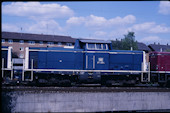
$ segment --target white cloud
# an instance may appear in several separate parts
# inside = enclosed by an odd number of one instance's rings
[[[119,24],[131,24],[135,22],[136,21],[136,17],[132,15],[128,15],[123,18],[119,17],[118,17],[110,19],[109,22],[110,23],[114,25]]]
[[[16,32],[20,31],[20,28],[18,26],[10,24],[2,24],[1,28],[2,26],[2,31],[7,31]]]
[[[73,17],[69,18],[66,22],[67,24],[74,25],[82,25],[80,24],[84,23],[85,19],[84,17]]]
[[[152,42],[150,43],[156,42],[160,42],[161,40],[161,38],[157,36],[147,36],[149,37],[145,37],[139,40],[139,41],[147,43],[148,42]]]
[[[97,39],[108,40],[108,32],[102,31],[95,31],[90,38]]]
[[[57,22],[53,20],[50,20],[46,21],[40,21],[37,23],[29,26],[27,30],[27,32],[37,33],[41,33],[48,34],[46,33],[51,34],[58,33],[63,31],[63,30]]]
[[[50,18],[54,18],[69,17],[74,15],[73,9],[72,11],[69,7],[65,6],[62,6],[59,4],[54,3],[50,4],[42,4],[38,2],[13,2],[10,4],[6,5],[2,5],[2,14],[5,14],[17,16],[22,16],[29,17],[34,19],[38,18],[42,18],[46,19]]]
[[[114,39],[118,38],[119,39],[124,38],[124,35],[128,33],[128,30],[124,28],[120,28],[118,29],[112,30],[112,31],[108,33],[108,36]]]
[[[160,37],[155,35],[156,36],[153,35],[151,36],[147,36],[143,38],[139,39],[139,42],[142,42],[148,44],[153,44],[155,42],[156,43],[165,44],[170,43],[169,39],[168,39],[164,37]]]
[[[98,36],[104,36],[103,39],[107,34],[107,33],[103,31],[97,31],[93,33],[95,34],[93,35]]]
[[[149,29],[156,24],[153,22],[145,22],[147,23],[137,24],[134,25],[130,28],[133,30],[140,31],[144,31]]]
[[[110,31],[106,30],[107,31],[95,31],[92,36],[93,38],[105,40],[114,40],[119,39],[119,40],[125,37],[123,36],[128,33],[127,29],[121,28],[117,29],[115,29]]]
[[[170,27],[167,27],[163,25],[157,25],[149,30],[151,31],[149,32],[156,33],[170,33]]]
[[[96,26],[96,27],[100,26],[104,26],[104,22],[105,24],[107,20],[103,17],[93,16],[95,15],[91,15],[87,17],[86,16],[85,22],[85,26],[89,27]]]
[[[112,27],[114,25],[120,25],[131,24],[135,22],[136,21],[136,17],[132,15],[128,15],[122,18],[121,17],[117,17],[109,19],[106,19],[106,18],[93,15],[89,15],[91,16],[83,17],[72,17],[70,18],[65,22],[69,25],[83,25],[87,27],[100,28],[100,29],[108,27]]]
[[[151,33],[170,33],[170,27],[166,27],[165,25],[158,25],[154,22],[144,22],[146,23],[136,24],[129,28],[128,29],[132,31],[144,32]]]
[[[162,14],[166,15],[170,14],[170,1],[160,1],[159,7],[159,11],[158,12]]]
[[[16,25],[14,24],[2,24],[2,31],[6,31],[17,32],[21,32],[21,27],[19,26],[22,26],[22,32],[32,33],[36,33],[41,34],[39,33],[48,34],[62,34],[62,36],[64,32],[65,32],[63,28],[54,20],[50,20],[46,21],[40,21],[35,23],[29,24]]]

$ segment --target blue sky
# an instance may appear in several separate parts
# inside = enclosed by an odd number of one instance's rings
[[[135,39],[140,42],[147,44],[155,43],[165,44],[170,43],[170,2],[168,1],[122,1],[84,1],[86,2],[81,1],[79,2],[2,2],[2,22],[2,31],[20,32],[29,33],[45,34],[58,35],[68,35],[74,38],[102,39],[105,40],[112,40],[124,38],[124,35],[129,31],[135,32]]]

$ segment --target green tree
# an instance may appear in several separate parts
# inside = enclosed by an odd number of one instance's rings
[[[120,40],[122,41],[120,41],[116,39],[116,41],[112,41],[112,47],[113,49],[124,50],[131,50],[131,46],[133,49],[133,50],[137,50],[138,49],[137,42],[136,40],[135,42],[135,33],[133,32],[128,32],[128,34],[123,36],[125,37],[122,39]]]
[[[114,42],[112,39],[112,48],[116,50],[121,50],[122,46],[121,48],[122,44],[121,46],[121,40],[120,42],[117,38]]]
[[[137,41],[135,41],[135,35],[134,34],[136,33],[132,32],[128,32],[128,34],[126,35],[124,35],[124,37],[121,42],[122,42],[123,49],[122,47],[122,49],[126,50],[130,50],[132,46],[133,50],[137,50],[138,49],[137,45]]]

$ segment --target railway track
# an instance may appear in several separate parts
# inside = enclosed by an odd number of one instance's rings
[[[40,92],[170,92],[170,88],[166,88],[152,87],[37,87],[21,86],[2,86],[2,92],[5,91],[23,91]]]

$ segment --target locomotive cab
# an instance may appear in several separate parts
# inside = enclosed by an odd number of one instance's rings
[[[84,49],[86,51],[94,50],[97,51],[103,51],[101,50],[106,51],[112,50],[112,48],[111,41],[96,40],[88,40],[82,39],[84,40],[77,39],[75,43],[75,47],[73,48],[78,49]]]
[[[92,82],[92,83],[101,81],[101,70],[109,70],[109,52],[112,48],[111,41],[97,40],[88,40],[82,39],[84,40],[78,39],[77,39],[75,43],[75,49],[82,49],[84,51],[83,54],[83,69],[89,71],[79,75],[79,80],[82,82]],[[94,70],[98,71],[100,72],[94,72]]]
[[[76,40],[75,47],[75,49],[83,49],[84,53],[83,52],[84,60],[84,70],[109,70],[109,52],[112,48],[111,43],[111,41],[95,40]]]

